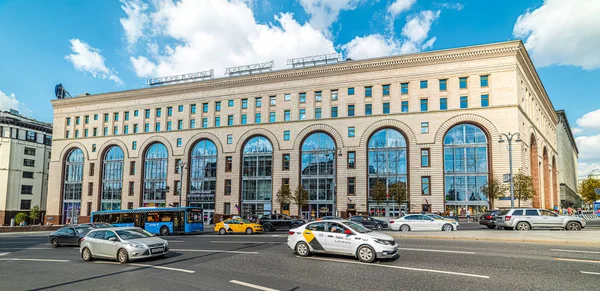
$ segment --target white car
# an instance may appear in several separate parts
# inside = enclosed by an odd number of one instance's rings
[[[426,215],[416,214],[412,215],[408,215],[398,218],[394,219],[390,221],[390,228],[393,230],[398,230],[406,232],[409,231],[434,230],[441,231],[454,231],[458,229],[458,222],[442,219],[435,219]]]
[[[308,256],[314,253],[327,253],[353,256],[359,259],[360,261],[369,263],[382,258],[393,258],[397,253],[398,247],[394,238],[388,235],[370,230],[366,228],[362,225],[351,221],[343,220],[323,220],[309,223],[289,231],[287,245],[297,254],[301,256]]]

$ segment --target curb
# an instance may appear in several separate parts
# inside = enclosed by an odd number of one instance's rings
[[[410,235],[411,236],[395,235],[390,235],[395,238],[406,239],[428,239],[451,240],[458,240],[479,241],[502,242],[530,243],[560,244],[568,244],[585,245],[600,246],[600,241],[574,241],[568,240],[538,239],[516,238],[489,238],[469,237],[447,236]]]

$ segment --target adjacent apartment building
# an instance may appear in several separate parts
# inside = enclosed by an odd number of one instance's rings
[[[0,225],[10,225],[10,220],[15,217],[17,213],[22,212],[28,213],[33,206],[38,206],[43,214],[46,206],[49,164],[51,152],[52,125],[22,116],[15,110],[0,112]]]
[[[559,175],[558,179],[561,203],[560,206],[564,208],[573,206],[578,207],[582,205],[583,201],[578,192],[578,169],[577,165],[578,155],[578,149],[569,124],[566,114],[564,110],[556,111],[559,119],[559,123],[557,127],[557,143],[559,158],[558,164],[559,166]]]
[[[393,217],[401,210],[412,212],[442,212],[469,209],[474,213],[488,209],[489,203],[480,188],[492,177],[500,178],[509,171],[507,143],[499,143],[501,133],[520,133],[520,141],[513,142],[513,164],[515,173],[520,170],[534,177],[536,197],[521,204],[549,208],[559,204],[556,128],[558,117],[523,44],[519,40],[500,43],[364,60],[350,60],[337,63],[118,92],[95,94],[53,101],[55,129],[51,162],[47,220],[83,222],[96,210],[178,205],[180,192],[183,205],[196,205],[205,208],[207,217],[236,214],[259,215],[272,212],[298,214],[306,218],[328,215],[368,214]],[[308,203],[299,207],[293,203],[278,203],[275,193],[286,183],[294,190],[300,183],[309,191]],[[408,198],[397,202],[388,194],[384,200],[373,198],[370,191],[380,181],[388,192],[399,187],[407,189]],[[496,201],[496,207],[510,206],[509,200]],[[183,174],[179,172],[181,162],[185,163]]]

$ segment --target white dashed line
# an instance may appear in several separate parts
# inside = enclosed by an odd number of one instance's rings
[[[69,262],[69,260],[65,260],[47,259],[37,259],[19,258],[0,258],[0,261],[27,261],[46,262]]]
[[[580,253],[598,254],[600,254],[600,252],[596,251],[591,251],[573,250],[555,249],[551,249],[551,251],[559,252],[563,252]]]
[[[261,286],[253,284],[235,280],[230,280],[232,281],[228,281],[231,283],[244,286],[255,289],[259,290],[268,291],[280,291],[277,289],[275,289]]]
[[[0,256],[4,256],[5,255],[10,254],[10,252],[3,252],[5,253],[0,253]]]
[[[310,257],[298,257],[301,258],[335,262],[339,262],[351,264],[357,264],[366,266],[379,267],[391,268],[407,270],[425,272],[445,274],[463,276],[480,278],[489,279],[489,276],[463,273],[454,272],[438,270],[407,267],[390,265],[374,264],[359,262],[343,260],[335,259],[322,258]]]
[[[210,243],[229,244],[282,244],[285,242],[269,242],[251,241],[210,241]]]
[[[238,251],[217,250],[207,250],[187,249],[170,249],[171,251],[188,252],[197,252],[216,253],[226,253],[245,254],[258,254],[258,252],[254,252]]]
[[[475,254],[475,252],[458,251],[442,250],[427,249],[409,248],[398,248],[398,250],[416,251],[433,252],[449,253],[466,254]]]
[[[563,258],[555,258],[555,260],[562,261],[569,261],[578,262],[591,263],[595,263],[600,264],[600,261],[592,260],[575,259]]]
[[[128,263],[123,265],[128,266],[132,266],[145,267],[159,269],[189,273],[194,273],[197,271],[183,269],[175,268],[160,266],[151,265],[134,263]],[[122,265],[121,263],[115,262],[101,261],[97,261],[94,263],[105,264],[113,264]]]
[[[175,240],[166,240],[170,243],[182,243],[185,241]]]
[[[600,273],[592,272],[580,271],[581,273],[586,274],[596,275],[600,275]]]

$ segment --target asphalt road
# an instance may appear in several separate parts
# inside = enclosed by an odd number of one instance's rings
[[[166,258],[140,261],[125,265],[109,261],[83,262],[76,247],[51,248],[46,237],[33,234],[0,235],[0,289],[7,290],[245,290],[507,290],[597,290],[600,283],[600,249],[591,247],[560,245],[404,239],[398,241],[400,256],[395,259],[363,264],[352,258],[346,257],[321,255],[305,258],[296,257],[285,244],[287,233],[223,236],[206,233],[201,235],[169,236],[171,252]],[[252,288],[248,284],[257,285]]]

